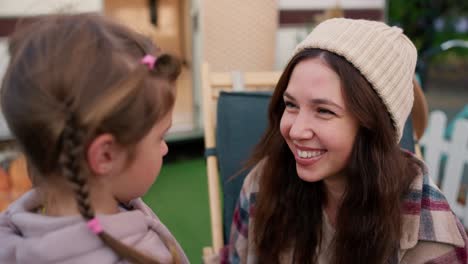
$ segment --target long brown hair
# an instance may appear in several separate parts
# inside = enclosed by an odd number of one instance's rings
[[[302,60],[318,57],[340,76],[346,106],[357,119],[360,127],[354,143],[349,163],[346,168],[346,189],[342,203],[338,210],[335,236],[332,245],[332,263],[338,264],[351,263],[388,263],[398,248],[401,231],[401,201],[411,182],[416,175],[395,140],[396,132],[390,116],[383,103],[370,84],[356,68],[339,55],[321,49],[307,49],[295,55],[287,65],[274,91],[269,108],[269,126],[254,154],[250,165],[265,160],[260,173],[259,186],[254,214],[254,238],[259,260],[263,263],[278,263],[282,254],[292,253],[294,263],[316,263],[318,255],[315,249],[319,248],[322,237],[323,207],[327,199],[323,182],[304,182],[297,175],[294,158],[280,132],[280,122],[284,109],[283,94],[287,87],[293,69]]]
[[[134,153],[136,144],[148,133],[155,123],[169,113],[174,103],[174,83],[180,72],[180,62],[175,58],[166,54],[161,54],[149,39],[97,14],[79,14],[77,15],[59,15],[41,18],[35,23],[21,27],[11,36],[9,48],[11,59],[2,84],[1,93],[2,109],[9,126],[27,157],[28,165],[33,171],[33,180],[35,184],[65,179],[75,194],[80,214],[87,220],[94,218],[95,214],[89,198],[89,170],[85,156],[85,151],[94,138],[103,133],[111,133],[119,144],[128,148],[130,153]],[[159,263],[151,258],[122,243],[106,232],[99,234],[103,242],[115,251],[119,256],[135,263]],[[139,62],[146,53],[158,56],[154,69],[150,70]],[[173,254],[175,262],[178,257]]]

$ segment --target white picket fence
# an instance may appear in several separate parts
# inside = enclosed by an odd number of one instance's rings
[[[428,127],[423,137],[419,142],[424,149],[424,159],[428,167],[429,173],[434,181],[438,184],[455,213],[463,223],[466,229],[468,226],[468,194],[465,192],[468,185],[468,178],[463,183],[464,166],[468,164],[468,120],[461,119],[456,122],[454,128],[451,138],[447,140],[443,137],[447,126],[447,118],[444,112],[436,110],[430,113]],[[446,157],[445,166],[442,174],[444,176],[439,179],[439,171],[443,157]],[[462,189],[466,203],[464,204],[457,200]]]

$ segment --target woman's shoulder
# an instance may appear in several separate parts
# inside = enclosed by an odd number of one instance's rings
[[[463,225],[455,218],[452,223],[452,219],[448,219],[448,223],[441,222],[441,219],[435,220],[431,227],[427,228],[427,223],[422,223],[420,230],[421,233],[417,240],[416,245],[406,250],[402,250],[403,254],[402,255],[401,264],[425,263],[442,264],[448,263],[455,264],[463,264],[468,263],[468,252],[467,237]]]
[[[257,193],[259,189],[259,183],[261,175],[263,171],[263,169],[266,163],[266,159],[262,159],[264,160],[259,161],[250,171],[247,175],[244,181],[243,186],[242,188],[243,192],[250,193]]]
[[[415,157],[411,157],[414,165],[419,167],[418,172],[411,186],[410,192],[406,196],[403,203],[403,225],[402,236],[400,242],[400,249],[405,253],[401,263],[424,263],[420,261],[426,259],[434,261],[433,263],[466,263],[467,259],[467,237],[463,226],[453,212],[443,193],[440,190],[428,174],[424,162]]]
[[[420,241],[416,246],[406,251],[402,257],[400,264],[415,264],[422,263],[445,264],[445,263],[458,264],[467,263],[466,254],[466,248],[453,246],[453,245],[428,241]]]

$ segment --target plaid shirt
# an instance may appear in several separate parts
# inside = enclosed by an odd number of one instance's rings
[[[410,192],[403,201],[403,234],[400,240],[400,248],[398,256],[394,256],[394,263],[405,264],[429,263],[434,264],[463,264],[468,263],[468,256],[467,237],[463,226],[451,210],[444,196],[428,175],[426,165],[408,152],[410,157],[420,169],[418,175],[412,184]],[[245,263],[249,264],[258,263],[253,243],[252,223],[251,219],[255,207],[256,197],[258,191],[257,176],[261,163],[245,179],[234,215],[231,230],[230,244],[224,248],[220,255],[221,263]],[[283,263],[290,263],[286,259]]]

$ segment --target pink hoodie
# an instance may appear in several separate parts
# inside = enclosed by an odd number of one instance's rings
[[[112,250],[102,243],[100,239],[88,229],[84,220],[80,216],[58,217],[51,217],[42,215],[35,212],[40,205],[36,190],[31,190],[9,206],[7,210],[0,214],[0,263],[78,263],[125,263]],[[136,199],[130,204],[135,210],[125,211],[112,215],[101,215],[97,216],[106,232],[127,244],[152,256],[162,263],[172,263],[172,258],[170,253],[163,241],[171,241],[178,250],[179,257],[183,264],[189,262],[183,251],[169,231],[146,204],[140,199]]]

